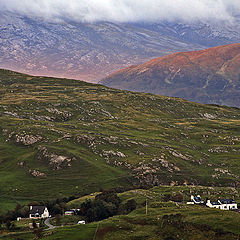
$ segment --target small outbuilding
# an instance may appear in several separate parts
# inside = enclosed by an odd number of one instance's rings
[[[87,223],[83,220],[80,220],[80,222],[79,220],[77,224],[85,224]]]
[[[75,215],[75,212],[72,210],[67,210],[69,211],[65,211],[64,215],[69,216]]]

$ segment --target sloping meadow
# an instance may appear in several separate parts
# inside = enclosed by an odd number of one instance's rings
[[[190,184],[239,186],[240,136],[240,109],[193,103],[181,99],[112,89],[106,87],[73,80],[29,76],[1,69],[0,77],[0,188],[2,208],[9,208],[17,202],[27,202],[31,200],[41,200],[76,195],[80,196],[104,188],[119,186],[127,187],[138,186],[149,186],[165,184],[177,185]]]

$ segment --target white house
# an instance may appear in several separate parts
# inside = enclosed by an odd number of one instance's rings
[[[50,215],[48,210],[47,207],[43,206],[30,206],[30,209],[29,218],[36,218],[34,219],[43,218],[48,218]]]
[[[221,203],[218,201],[213,201],[207,200],[206,205],[207,206],[211,208],[214,208],[221,209]]]
[[[210,207],[211,208],[217,208],[223,210],[237,210],[238,208],[237,209],[237,204],[235,200],[231,199],[223,199],[221,200],[217,200],[219,201],[212,202],[209,200],[207,200],[206,206]]]
[[[231,199],[222,199],[221,201],[220,199],[221,205],[223,210],[235,210],[239,209],[237,207],[237,202],[235,200]]]
[[[191,199],[191,201],[186,203],[189,204],[204,204],[204,200],[203,202],[200,196],[201,195],[193,196],[192,194]]]

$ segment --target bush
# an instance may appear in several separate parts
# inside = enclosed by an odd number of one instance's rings
[[[177,195],[171,196],[170,200],[174,201],[175,202],[183,202],[184,198],[185,197],[181,194],[179,193],[175,194]]]
[[[136,209],[137,205],[136,201],[133,199],[128,200],[125,204],[124,204],[120,206],[119,210],[119,214],[127,214],[131,212]]]
[[[8,231],[9,230],[14,230],[16,227],[14,223],[10,221],[7,221],[5,224],[5,225]]]

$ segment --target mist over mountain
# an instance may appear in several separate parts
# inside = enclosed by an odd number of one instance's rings
[[[170,0],[117,0],[119,1],[111,0],[104,1],[98,0],[67,0],[24,0],[20,1],[16,0],[1,0],[0,5],[0,9],[27,16],[41,17],[51,21],[63,21],[66,19],[70,19],[79,22],[96,22],[100,21],[121,22],[144,22],[175,21],[183,21],[187,23],[191,23],[194,21],[230,21],[232,22],[236,20],[236,16],[240,11],[239,0]]]

